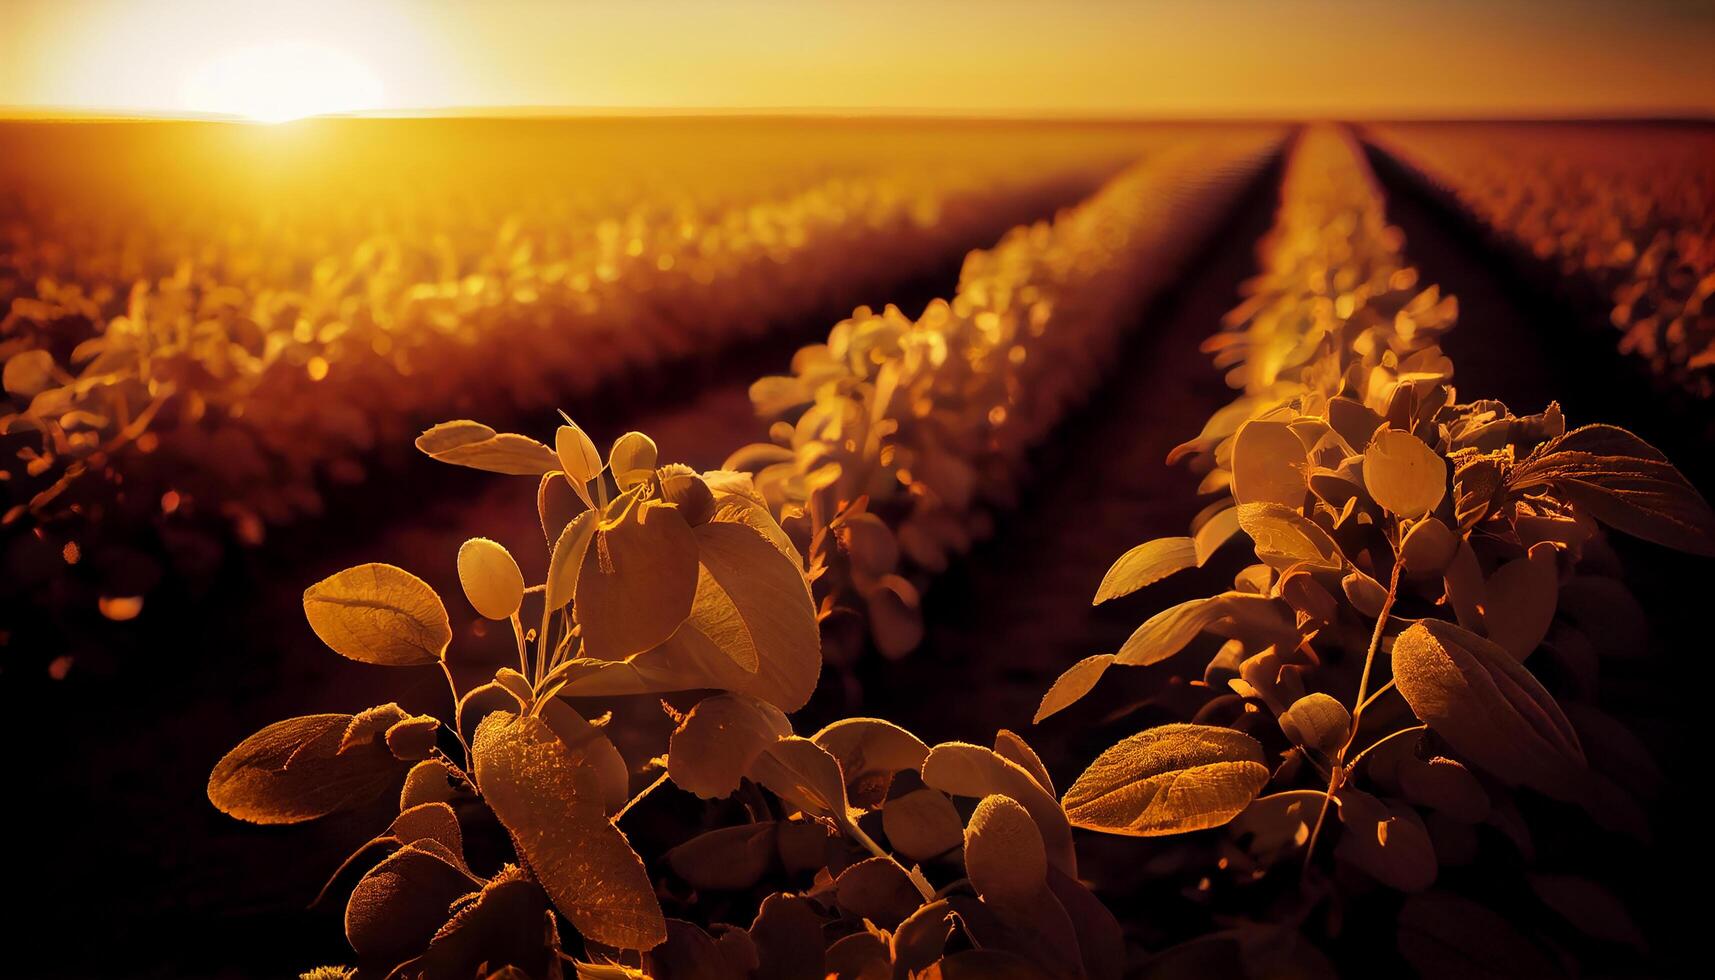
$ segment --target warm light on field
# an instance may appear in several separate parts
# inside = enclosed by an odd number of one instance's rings
[[[196,68],[184,82],[183,105],[197,113],[236,116],[264,123],[277,123],[312,116],[376,109],[384,95],[382,84],[365,65],[340,50],[308,42],[286,41],[232,50]]]

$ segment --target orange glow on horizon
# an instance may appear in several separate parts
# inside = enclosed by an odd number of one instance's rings
[[[178,115],[214,114],[270,119],[343,112],[414,113],[537,110],[807,110],[1049,115],[1229,116],[1580,114],[1715,111],[1715,5],[1686,0],[1603,3],[1596,0],[1409,0],[1371,4],[1355,0],[1030,3],[1013,0],[876,0],[859,4],[784,4],[767,0],[556,3],[504,0],[482,4],[347,3],[313,0],[292,4],[19,0],[7,8],[7,35],[0,42],[0,107]]]

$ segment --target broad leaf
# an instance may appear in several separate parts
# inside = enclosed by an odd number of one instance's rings
[[[1553,485],[1587,515],[1624,532],[1667,547],[1707,556],[1715,556],[1715,516],[1706,500],[1657,449],[1623,429],[1607,425],[1585,426],[1543,443],[1508,475],[1507,485],[1517,492],[1541,485]]]
[[[665,923],[644,865],[621,832],[607,819],[593,768],[579,765],[557,735],[541,719],[496,711],[479,725],[473,747],[476,781],[485,801],[511,834],[517,847],[558,909],[586,939],[625,949],[648,949],[666,940]]]
[[[1416,519],[1435,509],[1445,495],[1448,481],[1447,461],[1412,433],[1394,429],[1377,430],[1364,452],[1364,483],[1371,497],[1387,511],[1399,517]]]
[[[668,757],[668,772],[676,786],[705,799],[725,797],[736,791],[758,754],[780,738],[791,735],[791,724],[778,707],[743,695],[725,694],[706,698],[693,707],[672,735]]]
[[[445,608],[433,589],[414,575],[390,564],[370,563],[342,571],[308,588],[302,600],[310,625],[320,639],[339,654],[355,661],[392,666],[408,666],[434,663],[442,659],[453,637]]]
[[[1510,784],[1529,786],[1561,799],[1576,799],[1585,762],[1575,731],[1552,698],[1515,656],[1492,642],[1449,622],[1425,619],[1405,630],[1394,642],[1393,661],[1395,683],[1414,713],[1467,759]]]
[[[634,499],[618,501],[602,519],[587,547],[574,590],[574,617],[582,629],[584,656],[605,660],[619,660],[659,645],[670,637],[690,615],[698,586],[698,543],[690,528],[673,505]]]
[[[408,765],[390,753],[379,731],[340,750],[355,716],[344,714],[320,714],[279,721],[250,736],[223,757],[212,772],[206,790],[214,806],[236,818],[260,824],[298,823],[372,801],[400,780]]]
[[[1198,830],[1225,824],[1250,804],[1270,776],[1260,744],[1248,735],[1225,728],[1191,724],[1169,724],[1138,733],[1105,750],[1069,788],[1062,801],[1072,826],[1130,836],[1153,836]]]
[[[1256,556],[1272,567],[1283,570],[1299,564],[1306,564],[1313,568],[1334,570],[1344,567],[1345,561],[1337,545],[1322,528],[1292,508],[1273,503],[1240,504],[1237,510],[1237,520],[1242,530],[1254,540]]]
[[[1290,508],[1301,506],[1307,490],[1306,473],[1308,462],[1303,443],[1286,423],[1273,420],[1252,419],[1239,427],[1232,446],[1233,497],[1240,504],[1267,502]]]

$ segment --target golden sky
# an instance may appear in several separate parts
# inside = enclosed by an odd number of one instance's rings
[[[225,113],[273,119],[324,111],[409,112],[529,107],[564,109],[783,109],[1172,116],[1715,112],[1715,0],[1277,0],[1171,0],[1023,2],[1019,0],[868,0],[845,3],[761,0],[631,0],[627,2],[492,0],[177,0],[0,0],[0,106],[178,114]]]

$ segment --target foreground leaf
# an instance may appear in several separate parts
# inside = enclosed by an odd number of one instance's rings
[[[1189,724],[1171,724],[1143,731],[1124,740],[1102,753],[1068,790],[1062,800],[1068,818],[1075,827],[1131,836],[1152,836],[1185,832],[1223,825],[1246,808],[1270,777],[1259,742],[1247,735],[1226,728]]]
[[[778,739],[791,735],[790,723],[778,707],[741,695],[725,694],[706,698],[693,707],[671,736],[668,758],[668,772],[676,786],[705,799],[722,798],[736,791],[758,754]]]
[[[607,819],[594,768],[578,765],[557,735],[541,719],[496,711],[479,724],[473,748],[476,782],[484,799],[511,834],[520,852],[559,910],[586,939],[625,949],[648,949],[666,940],[665,922],[643,863],[620,831]]]
[[[602,519],[586,549],[574,592],[574,617],[582,629],[585,656],[616,661],[654,647],[668,639],[690,615],[698,584],[698,554],[696,538],[674,505],[634,499],[616,505],[619,513]]]
[[[1409,432],[1392,429],[1381,429],[1375,432],[1364,453],[1363,481],[1371,497],[1387,511],[1399,517],[1416,519],[1433,510],[1446,494],[1448,470],[1446,461],[1419,438]]]
[[[1401,633],[1393,648],[1395,683],[1414,713],[1467,759],[1511,784],[1529,786],[1561,799],[1576,799],[1585,762],[1575,731],[1553,699],[1516,657],[1496,644],[1454,624],[1438,620],[1423,620]]]

